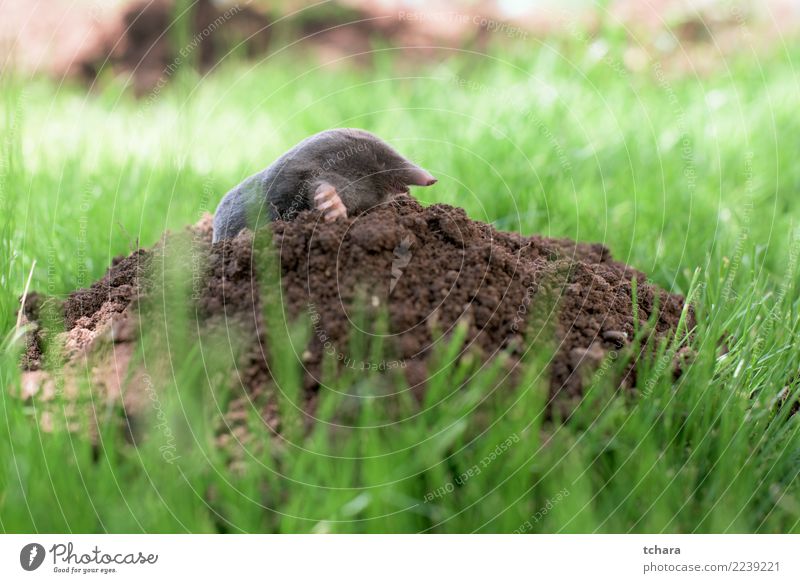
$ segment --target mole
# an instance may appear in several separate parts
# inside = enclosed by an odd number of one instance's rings
[[[262,171],[246,179],[223,197],[216,210],[213,223],[213,242],[232,238],[245,228],[255,229],[261,223],[274,220],[291,220],[301,211],[314,208],[322,211],[324,220],[328,222],[363,212],[401,193],[408,193],[410,186],[430,186],[438,181],[429,172],[410,162],[383,140],[365,130],[349,128],[341,128],[324,131],[304,139]]]

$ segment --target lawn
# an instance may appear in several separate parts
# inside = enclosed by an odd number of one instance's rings
[[[298,54],[281,54],[254,64],[230,59],[204,77],[183,68],[161,89],[136,100],[119,79],[103,76],[95,89],[2,75],[0,214],[0,531],[21,532],[800,532],[800,416],[790,414],[800,395],[800,240],[799,89],[794,46],[721,59],[714,72],[700,76],[655,65],[632,73],[622,66],[624,46],[610,45],[605,56],[576,38],[527,43],[525,52],[457,53],[424,63],[385,47],[374,52],[372,67],[313,65]],[[167,284],[141,357],[166,360],[153,368],[153,381],[170,434],[159,433],[134,448],[117,429],[118,419],[84,387],[82,406],[96,406],[101,432],[94,440],[88,430],[41,432],[42,404],[13,397],[19,390],[20,332],[16,330],[16,308],[34,261],[31,289],[62,296],[101,277],[113,258],[197,221],[227,190],[311,133],[337,126],[363,127],[381,136],[439,178],[437,186],[413,192],[423,203],[446,202],[504,230],[601,242],[666,289],[692,297],[697,310],[693,364],[676,380],[663,362],[668,346],[657,347],[640,374],[638,396],[615,391],[614,374],[596,374],[579,409],[567,420],[545,419],[547,346],[532,351],[513,385],[500,366],[479,367],[468,359],[433,376],[422,404],[406,396],[401,373],[329,375],[319,397],[319,421],[304,432],[298,410],[300,366],[293,353],[309,331],[280,325],[280,304],[268,302],[279,403],[288,431],[278,438],[255,417],[249,421],[252,441],[235,464],[216,444],[213,418],[238,391],[230,385],[225,339],[207,340]],[[350,348],[380,354],[381,345],[356,335]],[[350,411],[350,427],[329,423],[344,406]],[[168,464],[161,448],[168,436],[179,458]],[[451,360],[445,345],[434,358],[445,365]],[[55,401],[55,413],[74,404]]]

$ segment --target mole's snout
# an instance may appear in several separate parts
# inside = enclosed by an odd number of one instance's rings
[[[422,168],[414,167],[409,171],[407,183],[410,185],[423,186],[430,186],[436,183],[437,179],[431,174]]]
[[[316,209],[322,213],[326,221],[333,221],[367,209],[400,194],[408,195],[410,186],[431,186],[438,182],[432,174],[408,160],[377,136],[360,129],[339,128],[321,132],[300,142],[261,172],[248,178],[228,192],[218,206],[214,221],[213,241],[230,239],[243,229],[256,226],[250,218],[268,207],[270,220],[291,220],[303,209]]]

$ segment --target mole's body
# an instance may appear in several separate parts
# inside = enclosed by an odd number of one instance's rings
[[[356,129],[335,129],[322,132],[302,141],[261,172],[248,178],[225,195],[216,210],[213,226],[213,242],[231,238],[245,228],[253,228],[274,219],[291,219],[300,211],[313,208],[323,211],[326,222],[366,210],[385,201],[395,194],[407,192],[410,185],[428,186],[437,182],[431,174],[408,161],[381,139],[365,131]]]

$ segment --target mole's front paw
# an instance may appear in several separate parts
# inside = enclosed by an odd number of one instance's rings
[[[316,208],[324,213],[324,218],[326,222],[331,222],[341,218],[347,218],[347,210],[336,190],[331,184],[324,183],[317,188],[314,198]]]

